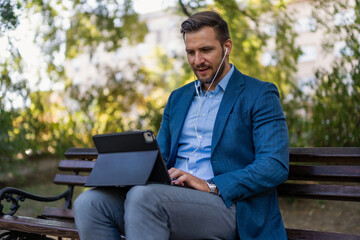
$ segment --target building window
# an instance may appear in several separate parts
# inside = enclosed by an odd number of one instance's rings
[[[337,26],[342,26],[349,25],[354,23],[356,18],[355,10],[354,9],[350,9],[339,13],[336,13],[334,16],[334,24]]]
[[[261,57],[261,62],[263,66],[274,66],[277,64],[277,60],[276,57],[275,52],[267,51],[263,53]]]
[[[275,24],[264,24],[261,28],[262,32],[271,37],[275,37],[277,33],[277,28]]]
[[[149,54],[151,49],[150,48],[148,44],[144,43],[141,43],[137,45],[136,48],[136,55],[140,57],[143,57]]]
[[[316,76],[312,75],[313,76],[303,76],[298,78],[298,84],[299,88],[304,92],[302,93],[310,95],[314,94],[314,90],[313,86],[317,79],[316,80]]]
[[[342,42],[336,42],[334,45],[334,54],[336,57],[347,56],[352,56],[353,54],[353,50],[351,48],[347,46],[345,41],[340,41]]]
[[[303,46],[302,48],[301,46],[302,54],[299,58],[299,62],[304,62],[315,61],[317,58],[317,51],[316,46]]]
[[[308,17],[304,17],[306,18],[301,18],[296,21],[295,29],[297,33],[306,32],[315,31],[316,29],[316,19],[314,18]]]

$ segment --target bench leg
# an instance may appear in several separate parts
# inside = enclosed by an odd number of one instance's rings
[[[55,240],[55,239],[47,237],[48,236],[42,235],[29,233],[14,231],[10,231],[0,234],[0,240]]]

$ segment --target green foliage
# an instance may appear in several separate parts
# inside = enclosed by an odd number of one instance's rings
[[[206,8],[206,1],[204,0],[178,0],[179,9],[179,13],[182,14],[184,14],[189,17],[199,11],[205,8]]]
[[[0,150],[2,166],[11,166],[11,162],[17,159],[24,159],[27,155],[32,156],[47,154],[63,155],[64,151],[71,146],[89,146],[91,142],[91,135],[95,132],[92,128],[99,127],[98,131],[108,131],[128,129],[127,122],[119,122],[119,128],[116,123],[118,119],[126,119],[121,112],[131,108],[124,103],[124,109],[115,110],[116,104],[112,104],[113,108],[108,108],[103,101],[111,100],[111,98],[98,93],[109,87],[90,89],[95,95],[88,94],[87,97],[93,98],[88,103],[92,108],[82,112],[67,108],[64,103],[68,98],[65,94],[50,90],[43,92],[34,89],[30,96],[27,81],[23,76],[24,67],[22,57],[15,45],[16,40],[10,33],[7,37],[9,54],[5,54],[6,58],[0,60],[1,81],[0,86],[0,107],[2,127],[0,131]],[[91,3],[87,1],[58,1],[54,0],[46,1],[39,0],[25,1],[18,1],[0,1],[1,28],[9,32],[17,26],[18,20],[16,9],[22,9],[25,16],[29,18],[35,15],[41,16],[42,24],[34,27],[37,33],[33,43],[38,45],[42,51],[47,67],[47,77],[53,82],[65,82],[66,90],[69,93],[73,91],[72,80],[67,78],[63,59],[71,59],[84,52],[92,54],[100,45],[107,51],[113,51],[121,47],[124,39],[132,45],[142,41],[147,32],[146,24],[139,21],[138,16],[132,8],[132,1],[126,0],[121,2],[116,0],[98,1]],[[22,109],[14,109],[11,102],[14,97],[22,98],[23,102],[31,102]],[[130,87],[135,83],[130,81],[127,89],[130,96],[124,96],[130,102],[137,98],[137,93]],[[146,114],[155,118],[157,126],[160,118],[150,109]],[[75,105],[84,104],[77,96],[71,100]],[[112,76],[109,75],[108,84],[110,88],[114,87]],[[104,123],[101,122],[107,114],[108,121]],[[144,104],[145,99],[137,100]],[[119,83],[124,88],[118,88],[124,90],[125,86]],[[117,117],[109,115],[115,113]],[[90,109],[96,113],[91,113]],[[40,74],[38,79],[40,83]]]
[[[311,139],[314,146],[327,146],[331,147],[336,146],[360,146],[360,128],[358,127],[360,123],[360,59],[360,0],[355,1],[319,1],[315,2],[316,12],[315,16],[322,30],[326,33],[323,45],[325,50],[332,51],[335,42],[343,42],[344,46],[341,50],[341,55],[335,58],[329,68],[324,68],[316,70],[316,81],[311,85],[314,90],[314,94],[311,99],[312,103],[311,133],[312,133]],[[333,22],[332,16],[337,14],[343,14],[343,21],[338,24],[330,25],[329,22]],[[353,19],[349,16],[345,15],[346,11],[351,11],[352,8],[354,11]]]
[[[28,95],[29,91],[26,86],[26,82],[22,75],[22,64],[21,57],[16,48],[11,45],[11,42],[9,46],[7,59],[0,59],[0,161],[0,171],[4,171],[9,168],[14,160],[19,161],[23,159],[27,143],[26,142],[24,137],[26,132],[23,126],[23,119],[21,119],[19,111],[14,108],[13,103],[17,98],[21,98],[26,99]]]
[[[322,48],[326,51],[333,52],[335,41],[343,41],[345,45],[342,56],[334,60],[330,68],[318,69],[315,74],[317,79],[309,85],[314,90],[313,94],[304,94],[294,77],[297,70],[297,60],[302,53],[295,43],[297,35],[293,30],[295,22],[287,8],[287,3],[279,0],[276,4],[272,1],[248,1],[240,3],[233,0],[215,0],[215,6],[208,8],[219,11],[228,22],[234,47],[231,56],[231,61],[244,73],[257,78],[275,83],[280,91],[282,104],[287,120],[290,139],[290,146],[360,146],[359,131],[356,126],[360,123],[359,74],[359,13],[359,1],[342,1],[338,0],[316,1],[310,3],[316,8],[313,15],[318,21],[318,31],[324,32],[325,41]],[[355,13],[355,21],[351,24],[332,25],[336,13],[342,14],[352,9]],[[269,45],[275,46],[272,62],[269,66],[262,66],[260,58],[264,51],[269,50]],[[187,7],[192,3],[195,7],[199,1],[183,1]],[[264,27],[270,29],[270,34],[263,31]],[[186,9],[194,10],[190,6]]]
[[[74,58],[80,54],[85,53],[92,55],[99,46],[104,47],[105,51],[114,51],[121,47],[125,39],[131,44],[139,43],[143,40],[148,30],[146,24],[138,20],[138,14],[134,12],[131,0],[118,1],[116,0],[108,0],[92,2],[86,1],[57,1],[53,0],[47,1],[37,0],[33,0],[28,2],[27,6],[29,15],[40,13],[42,17],[42,26],[37,33],[38,44],[48,59],[48,63],[47,70],[53,81],[63,81],[66,76],[63,62],[56,61],[56,57],[65,55],[65,59],[70,59]]]
[[[13,122],[16,122],[18,116],[17,112],[13,110],[7,111],[0,108],[0,143],[1,141],[0,148],[0,154],[1,158],[0,165],[0,171],[3,172],[11,166],[9,165],[13,160],[15,158],[19,160],[23,159],[21,153],[25,152],[24,151],[24,146],[27,144],[24,140],[24,128],[17,128],[18,126]]]
[[[159,105],[156,99],[150,94],[155,94],[163,88],[164,84],[161,78],[157,78],[147,70],[140,67],[135,64],[130,64],[125,68],[130,72],[134,72],[131,79],[117,74],[122,71],[118,69],[107,68],[107,81],[105,85],[93,85],[84,92],[81,91],[81,86],[74,85],[70,88],[71,98],[78,104],[77,109],[71,110],[82,119],[83,123],[80,123],[75,131],[81,134],[81,139],[86,139],[85,143],[91,144],[91,136],[95,134],[110,132],[116,132],[147,128],[157,132],[161,119],[160,108],[164,105],[162,100]]]
[[[63,156],[64,151],[78,140],[74,135],[75,135],[73,130],[76,124],[66,110],[65,106],[53,101],[54,98],[61,99],[61,95],[52,91],[43,92],[45,91],[37,91],[30,94],[31,104],[29,108],[23,110],[21,113],[25,123],[24,128],[26,132],[25,139],[31,156],[34,156],[48,154],[54,154],[59,156]]]
[[[18,18],[17,10],[19,10],[21,6],[19,1],[11,0],[0,0],[0,32],[2,32],[9,29],[13,29],[17,27],[18,23],[19,23]]]
[[[291,146],[302,146],[306,143],[302,136],[305,131],[306,122],[301,115],[301,110],[305,107],[303,104],[304,97],[300,89],[294,76],[297,70],[297,61],[301,53],[300,48],[294,44],[297,36],[293,29],[294,24],[294,20],[287,11],[287,5],[281,2],[277,5],[269,1],[249,1],[246,6],[241,6],[235,1],[215,0],[215,6],[229,23],[229,26],[233,43],[233,48],[230,59],[236,65],[239,70],[248,75],[267,81],[275,83],[279,89],[281,96],[281,100],[287,120]],[[273,63],[268,66],[263,66],[261,62],[261,55],[267,50],[273,50]],[[270,44],[274,46],[274,49],[269,48]],[[267,29],[271,31],[263,31]]]

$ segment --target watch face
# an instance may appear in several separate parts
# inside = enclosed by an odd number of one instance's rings
[[[208,186],[210,190],[211,195],[212,194],[215,194],[216,190],[216,186],[212,180],[208,180],[206,181]]]

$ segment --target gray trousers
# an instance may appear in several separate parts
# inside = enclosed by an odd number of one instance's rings
[[[80,238],[83,240],[104,239],[109,240],[121,239],[121,234],[126,234],[126,240],[139,240],[196,239],[236,239],[237,234],[236,225],[236,206],[226,207],[221,197],[207,193],[187,188],[158,184],[149,184],[145,186],[134,186],[130,190],[122,188],[96,188],[85,191],[77,198],[74,204],[74,212],[76,225],[79,231]]]

